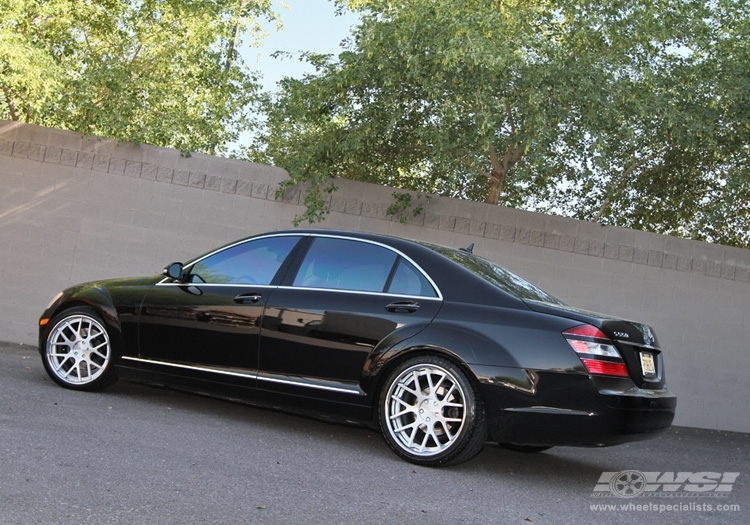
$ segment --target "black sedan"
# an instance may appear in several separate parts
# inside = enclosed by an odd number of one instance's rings
[[[455,249],[373,234],[324,230],[292,230],[259,235],[227,245],[185,264],[173,262],[158,276],[99,281],[73,286],[57,295],[39,318],[39,348],[46,371],[59,385],[76,390],[99,390],[119,378],[150,383],[337,420],[379,426],[387,443],[402,459],[427,466],[456,464],[474,457],[488,440],[524,452],[540,451],[556,445],[603,446],[644,439],[670,427],[677,400],[666,388],[662,352],[653,330],[646,325],[575,309],[494,263],[472,254],[470,248]]]

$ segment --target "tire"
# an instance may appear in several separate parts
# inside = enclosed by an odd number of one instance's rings
[[[401,458],[414,464],[431,467],[454,465],[467,461],[477,455],[483,447],[487,436],[484,410],[481,400],[472,383],[457,365],[441,357],[428,355],[416,357],[403,362],[389,375],[382,388],[379,400],[379,417],[382,434],[390,447]]]
[[[54,317],[50,323],[51,329],[46,334],[42,358],[45,369],[50,377],[61,386],[75,390],[91,391],[100,390],[114,383],[117,379],[113,365],[113,352],[111,339],[100,316],[95,313],[93,309],[86,307],[75,307],[64,311]]]
[[[523,445],[519,444],[511,443],[502,443],[501,446],[509,450],[522,453],[537,453],[542,452],[548,450],[552,448],[552,446]]]

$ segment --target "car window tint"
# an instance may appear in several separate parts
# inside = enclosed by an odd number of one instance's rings
[[[322,237],[315,239],[304,259],[293,283],[294,286],[376,292],[382,292],[397,255],[393,252],[383,247],[368,243],[351,240]]]
[[[280,236],[259,239],[232,246],[203,259],[194,265],[190,271],[191,282],[197,282],[231,284],[257,284],[266,285],[270,284],[276,273],[288,255],[299,239],[295,236]]]
[[[436,245],[421,243],[426,246],[452,260],[486,281],[509,294],[521,300],[530,300],[560,305],[564,303],[526,280],[504,268],[490,261],[473,254]]]
[[[401,258],[388,290],[389,293],[405,295],[412,295],[430,297],[436,297],[437,295],[434,289],[427,279],[409,262]]]

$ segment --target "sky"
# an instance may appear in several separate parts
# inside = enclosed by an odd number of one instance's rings
[[[305,73],[313,72],[313,68],[295,58],[275,59],[269,56],[275,51],[282,50],[298,55],[302,51],[337,54],[341,51],[340,42],[350,35],[350,29],[357,21],[357,17],[349,12],[344,15],[336,16],[334,3],[330,0],[284,0],[290,9],[283,9],[279,0],[274,0],[274,8],[279,14],[283,23],[283,29],[277,33],[274,26],[268,25],[269,36],[264,41],[262,48],[243,47],[241,53],[248,69],[260,71],[263,75],[263,91],[273,91],[277,81],[286,76],[298,78]]]

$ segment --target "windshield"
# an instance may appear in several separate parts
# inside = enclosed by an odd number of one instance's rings
[[[463,251],[430,244],[425,244],[431,249],[450,259],[481,278],[507,293],[521,300],[528,300],[563,305],[563,302],[531,283],[500,266],[490,261],[476,255]]]

